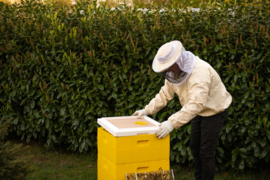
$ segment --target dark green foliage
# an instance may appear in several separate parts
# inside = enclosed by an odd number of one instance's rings
[[[25,159],[21,158],[18,157],[19,153],[26,148],[22,148],[22,144],[13,144],[9,142],[5,142],[4,138],[7,133],[9,124],[11,122],[12,118],[11,119],[7,121],[4,123],[0,123],[0,179],[7,180],[20,180],[25,179],[25,178],[31,171],[29,168],[29,164],[27,163]]]
[[[164,79],[153,72],[151,68],[152,61],[157,50],[161,45],[169,41],[177,39],[181,41],[186,49],[192,52],[208,62],[217,70],[233,98],[233,102],[230,108],[230,114],[226,121],[221,134],[217,149],[217,163],[219,168],[232,167],[236,169],[243,169],[247,166],[255,167],[261,162],[269,162],[270,154],[270,135],[268,118],[270,109],[269,95],[270,87],[270,56],[269,52],[270,42],[269,29],[270,9],[268,1],[254,5],[248,4],[221,4],[219,9],[209,5],[202,6],[200,12],[191,12],[186,9],[187,5],[181,5],[173,11],[171,6],[164,6],[167,11],[159,12],[160,7],[151,7],[152,10],[145,13],[127,8],[112,11],[105,7],[96,8],[94,3],[79,3],[70,10],[65,7],[58,9],[53,5],[47,6],[31,1],[25,1],[21,6],[0,4],[0,83],[0,113],[3,119],[13,117],[10,130],[28,142],[32,138],[44,140],[49,147],[66,144],[73,150],[86,151],[96,149],[96,118],[101,117],[130,115],[137,109],[143,108],[158,92],[164,83]],[[179,163],[193,162],[188,146],[190,131],[190,123],[171,134],[171,161]],[[161,111],[152,117],[161,122],[182,108],[176,97]]]

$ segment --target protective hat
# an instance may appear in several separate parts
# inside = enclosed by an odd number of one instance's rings
[[[190,52],[185,50],[185,49],[180,41],[175,40],[165,44],[160,47],[153,61],[152,67],[154,71],[160,74],[164,77],[170,82],[175,85],[181,85],[190,75],[194,67],[195,61],[195,56],[194,54]],[[171,71],[169,72],[166,70],[171,67],[175,62],[179,67],[181,71],[181,72],[176,73]]]

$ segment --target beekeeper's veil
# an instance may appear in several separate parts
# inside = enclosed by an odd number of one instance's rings
[[[170,82],[175,85],[181,85],[190,75],[194,67],[195,61],[195,56],[194,54],[190,52],[185,50],[185,49],[180,41],[175,40],[165,44],[160,47],[153,61],[152,67],[154,71],[160,74],[164,77]],[[179,67],[181,71],[182,72],[176,73],[171,71],[169,72],[166,70],[174,64],[175,62]]]

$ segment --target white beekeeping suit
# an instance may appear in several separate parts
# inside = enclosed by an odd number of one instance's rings
[[[152,99],[148,105],[146,105],[144,110],[137,111],[132,115],[139,115],[139,116],[158,113],[157,112],[166,106],[168,102],[173,98],[175,93],[178,95],[182,108],[182,109],[170,116],[168,120],[173,126],[173,128],[177,129],[187,123],[197,115],[206,116],[211,116],[223,111],[228,108],[232,101],[232,97],[227,91],[218,74],[209,64],[185,49],[180,41],[172,41],[160,47],[153,61],[152,67],[155,72],[161,74],[165,79],[165,83],[158,94]],[[174,72],[168,70],[175,64],[179,65],[181,72]]]

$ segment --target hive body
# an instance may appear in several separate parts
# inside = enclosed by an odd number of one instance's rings
[[[145,134],[133,136],[116,137],[111,134],[102,127],[98,128],[98,180],[126,180],[126,173],[144,172],[153,171],[157,171],[160,169],[169,170],[170,166],[169,162],[170,146],[170,137],[168,136],[163,139],[159,139],[153,134]]]

